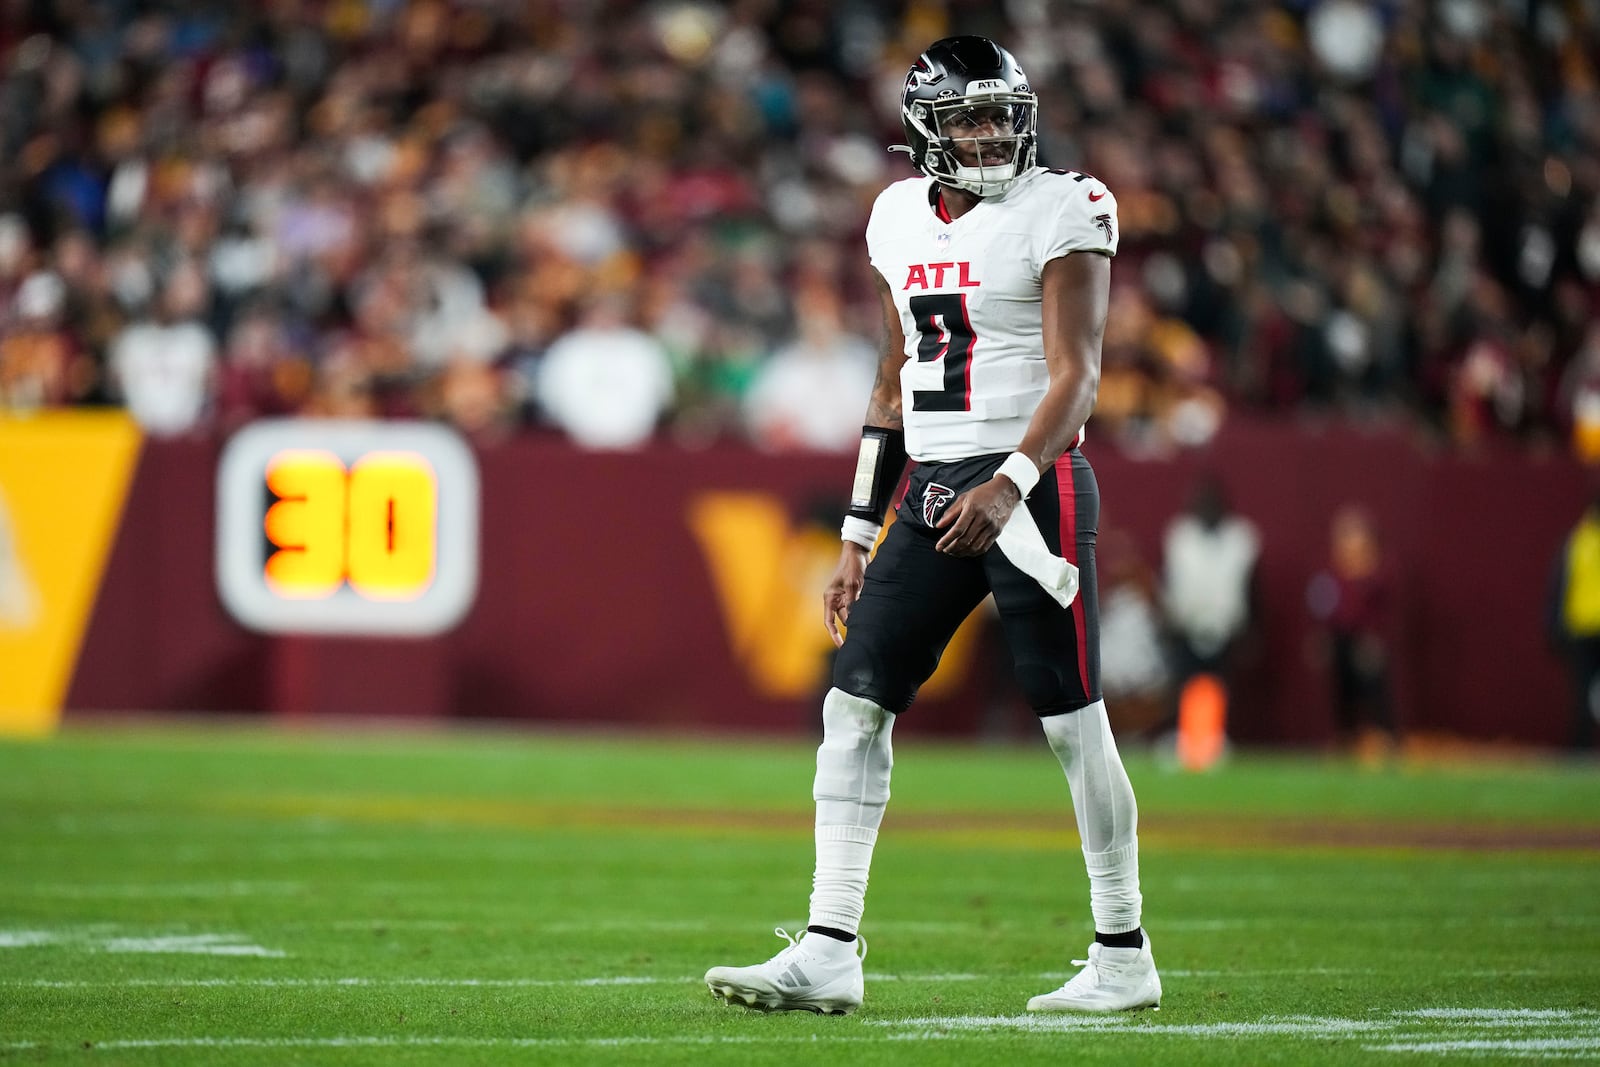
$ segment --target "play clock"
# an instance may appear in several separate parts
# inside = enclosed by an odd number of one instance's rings
[[[471,606],[477,588],[479,480],[472,452],[454,432],[434,424],[289,419],[252,423],[229,440],[218,468],[216,567],[221,600],[240,624],[262,632],[422,635],[439,633],[457,624]]]

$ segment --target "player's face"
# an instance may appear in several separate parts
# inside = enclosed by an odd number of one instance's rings
[[[941,132],[946,136],[954,139],[954,154],[959,164],[967,167],[1003,165],[1011,163],[1015,155],[1016,147],[1011,109],[1001,104],[965,108],[951,112],[941,120]]]

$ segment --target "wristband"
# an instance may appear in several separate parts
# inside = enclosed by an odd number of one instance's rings
[[[907,463],[903,431],[866,425],[863,429],[860,451],[853,481],[848,514],[870,524],[882,522],[899,484]]]
[[[841,529],[841,539],[855,544],[870,552],[875,545],[882,530],[882,524],[869,522],[854,516],[846,516]]]
[[[1013,482],[1020,492],[1022,498],[1026,499],[1039,482],[1041,475],[1034,462],[1020,452],[1012,452],[996,471],[996,475],[1003,475]]]

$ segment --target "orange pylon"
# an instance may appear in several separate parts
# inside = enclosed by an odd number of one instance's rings
[[[1202,771],[1211,768],[1222,756],[1226,744],[1227,689],[1219,677],[1209,673],[1195,675],[1186,683],[1180,695],[1176,749],[1179,763],[1185,770]]]

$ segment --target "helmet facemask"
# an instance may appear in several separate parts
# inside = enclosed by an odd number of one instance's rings
[[[938,98],[931,103],[923,101],[912,102],[902,112],[906,124],[922,136],[911,138],[925,145],[920,157],[913,158],[920,171],[942,183],[986,197],[1002,194],[1016,178],[1033,166],[1036,153],[1037,97],[1028,92],[1004,90]]]

